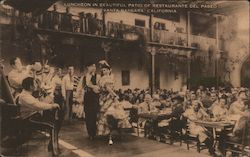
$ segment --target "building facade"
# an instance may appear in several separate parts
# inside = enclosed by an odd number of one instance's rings
[[[227,74],[222,73],[227,62],[222,58],[227,56],[225,47],[229,42],[223,38],[223,23],[228,16],[227,14],[221,14],[216,12],[182,11],[177,14],[171,14],[168,16],[161,16],[154,14],[148,15],[140,13],[124,12],[105,12],[101,9],[95,8],[77,7],[71,6],[69,11],[70,21],[67,21],[66,8],[61,2],[57,2],[56,9],[52,6],[45,11],[40,16],[35,16],[30,13],[22,13],[7,6],[1,6],[1,11],[7,13],[1,20],[1,25],[11,25],[9,34],[27,35],[27,33],[22,33],[18,30],[19,24],[31,26],[32,30],[31,35],[25,38],[34,37],[34,34],[38,34],[43,37],[42,41],[26,41],[26,45],[22,45],[20,41],[9,37],[11,41],[15,40],[16,45],[12,45],[13,42],[7,42],[2,50],[2,57],[7,60],[12,56],[26,56],[24,60],[29,61],[41,57],[50,57],[53,64],[64,67],[69,64],[73,64],[77,67],[78,71],[83,71],[84,64],[89,60],[97,60],[106,59],[111,64],[116,82],[115,87],[124,89],[131,88],[151,88],[154,90],[159,88],[179,90],[187,86],[192,87],[207,81],[200,81],[206,77],[211,82],[213,86],[218,86],[221,81],[231,81],[235,86],[239,86],[232,77],[228,80],[225,79]],[[233,70],[229,75],[235,75]],[[249,53],[249,49],[241,51],[245,51]],[[6,42],[4,38],[1,42]]]

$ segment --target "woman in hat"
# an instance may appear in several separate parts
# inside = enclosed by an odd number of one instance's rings
[[[122,127],[125,122],[122,120],[126,119],[126,114],[121,105],[119,104],[118,97],[114,91],[113,89],[114,87],[114,80],[113,76],[111,72],[111,68],[107,62],[105,61],[100,61],[101,77],[98,83],[99,83],[100,89],[100,109],[99,118],[97,124],[97,134],[100,135],[109,135],[109,144],[113,144],[112,137],[111,133],[112,129]]]

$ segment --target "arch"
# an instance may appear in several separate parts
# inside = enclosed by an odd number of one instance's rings
[[[248,55],[248,58],[247,56],[242,64],[241,69],[241,86],[242,86],[250,88],[250,55]]]
[[[243,65],[249,57],[249,47],[246,43],[246,42],[241,39],[235,38],[235,39],[229,42],[227,42],[227,46],[228,56],[229,61],[227,63],[228,68],[229,66],[230,71],[229,76],[230,74],[230,83],[231,83],[233,87],[240,87],[241,85],[241,70]]]

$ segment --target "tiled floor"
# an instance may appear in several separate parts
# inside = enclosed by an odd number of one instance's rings
[[[69,125],[63,126],[59,136],[60,140],[60,147],[62,151],[60,157],[115,157],[167,157],[165,156],[174,157],[183,157],[181,156],[190,157],[205,157],[209,156],[206,149],[199,153],[194,149],[187,150],[184,143],[181,147],[178,142],[173,145],[166,144],[151,140],[140,137],[129,135],[124,135],[120,141],[114,140],[114,144],[111,146],[108,145],[107,139],[97,139],[93,141],[88,140],[85,127],[83,122],[77,121]],[[24,145],[22,149],[22,156],[33,157],[48,157],[53,156],[47,152],[48,137],[40,134],[36,134],[31,141]]]

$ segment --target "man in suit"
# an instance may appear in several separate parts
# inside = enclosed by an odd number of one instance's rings
[[[84,110],[85,114],[86,126],[90,140],[92,140],[95,138],[96,134],[96,128],[97,115],[99,111],[99,97],[98,92],[99,94],[99,88],[97,85],[98,80],[98,76],[96,73],[96,65],[93,63],[95,62],[91,62],[87,64],[87,73],[85,77],[84,75],[83,82],[85,91],[84,98]]]

